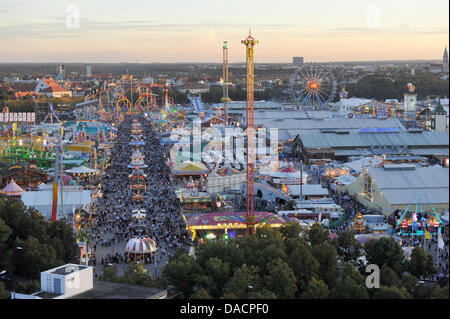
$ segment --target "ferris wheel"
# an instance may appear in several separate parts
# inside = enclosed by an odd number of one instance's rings
[[[294,100],[300,105],[306,107],[321,107],[325,106],[332,101],[336,91],[336,86],[334,78],[330,71],[320,64],[314,63],[308,63],[298,68],[291,80],[291,88]]]

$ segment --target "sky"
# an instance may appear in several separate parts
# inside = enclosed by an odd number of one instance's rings
[[[112,62],[147,63],[157,62],[166,63],[188,62],[219,63],[222,59],[222,41],[229,41],[229,63],[236,63],[245,61],[245,49],[241,42],[250,32],[259,42],[255,48],[255,63],[291,63],[293,56],[303,56],[307,62],[367,61],[423,59],[441,60],[449,37],[449,0],[327,0],[315,1],[293,0],[157,0],[130,0],[126,1],[98,0],[0,0],[0,63],[13,62],[82,62],[89,63]]]

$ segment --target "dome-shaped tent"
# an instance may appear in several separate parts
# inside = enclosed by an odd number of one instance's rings
[[[130,258],[130,254],[134,255],[135,259],[136,261],[138,257],[139,256],[143,260],[145,255],[151,255],[156,252],[157,249],[155,241],[153,239],[146,237],[143,238],[133,238],[128,241],[126,245],[126,251],[128,254],[128,261]]]
[[[11,181],[5,188],[1,190],[1,193],[5,194],[8,196],[19,196],[26,191],[21,188],[21,187],[14,182],[14,179],[11,179]]]

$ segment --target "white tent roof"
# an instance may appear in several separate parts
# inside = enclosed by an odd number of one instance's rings
[[[349,185],[353,183],[355,180],[357,178],[352,175],[348,174],[345,174],[335,178],[340,185]]]
[[[423,203],[431,202],[432,204],[449,203],[449,169],[436,167],[418,167],[413,170],[386,170],[383,168],[368,168],[370,176],[374,179],[375,183],[386,198],[392,204],[407,204],[411,202],[415,202],[420,195]]]
[[[318,184],[306,184],[302,186],[302,195],[305,196],[328,196],[329,192],[327,188],[323,188],[322,185]],[[290,195],[295,196],[299,196],[300,194],[300,185],[287,185]]]
[[[65,214],[72,213],[74,208],[81,207],[85,205],[90,205],[92,200],[91,196],[92,192],[91,190],[67,191],[63,190],[63,191],[58,192],[58,201],[57,212],[60,213],[61,211],[61,193],[63,202],[62,204],[62,208]],[[34,207],[49,218],[51,217],[52,206],[53,198],[53,191],[49,190],[50,191],[27,191],[21,195],[21,199],[26,207]]]
[[[89,174],[98,172],[98,170],[89,168],[84,166],[78,166],[80,167],[75,167],[71,169],[67,170],[66,169],[66,173],[79,174]]]
[[[347,167],[361,174],[363,167],[376,167],[379,163],[383,162],[382,161],[373,157],[367,157],[351,162],[345,163],[343,167]]]

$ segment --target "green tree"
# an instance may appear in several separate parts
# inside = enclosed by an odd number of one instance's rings
[[[290,267],[286,262],[279,258],[277,258],[269,263],[267,267],[268,271],[268,275],[264,276],[264,285],[268,291],[275,293],[276,297],[284,299],[293,298],[297,290],[296,279],[294,273]]]
[[[4,243],[8,240],[12,233],[12,229],[6,225],[6,224],[3,219],[0,218],[0,245],[4,244]]]
[[[15,292],[20,293],[27,294],[31,294],[40,291],[40,281],[36,280],[30,280],[32,281],[27,281],[19,283],[15,289]]]
[[[419,281],[417,278],[410,274],[405,274],[402,279],[401,281],[401,285],[404,287],[405,287],[409,294],[413,295],[415,290],[418,285]]]
[[[327,242],[330,240],[329,235],[329,231],[325,229],[323,225],[321,224],[316,223],[311,226],[307,233],[307,237],[312,246],[318,245],[322,243]]]
[[[421,247],[415,247],[411,254],[411,258],[409,264],[409,270],[411,274],[419,278],[422,276],[427,276],[435,273],[436,271],[434,265],[432,255],[426,254],[425,250]]]
[[[173,257],[165,267],[163,271],[163,277],[168,283],[170,289],[170,286],[177,291],[182,292],[185,297],[189,296],[193,293],[196,286],[199,280],[199,276],[203,275],[202,270],[194,259],[190,257],[185,253]]]
[[[8,251],[7,241],[10,237],[13,231],[12,230],[0,217],[0,269],[2,269],[9,268],[10,262],[11,251],[9,249]]]
[[[428,299],[432,297],[434,291],[433,287],[423,284],[419,284],[415,289],[414,291],[413,298],[418,299]]]
[[[313,257],[310,246],[303,240],[296,240],[296,244],[292,251],[288,255],[288,263],[291,268],[292,269],[297,280],[297,289],[300,294],[305,291],[309,282],[311,281],[313,277],[317,277],[319,273],[319,262]]]
[[[347,278],[340,279],[337,283],[335,287],[330,291],[330,299],[368,299],[369,297],[366,287],[360,284],[356,283],[352,278],[346,277]]]
[[[253,289],[250,290],[248,295],[248,299],[277,299],[277,297],[275,293],[266,289],[262,288],[264,289],[257,291]]]
[[[365,279],[363,275],[358,271],[357,270],[353,264],[348,263],[344,265],[343,269],[343,273],[342,275],[343,279],[349,278],[356,282],[358,284],[362,286],[366,285],[365,284]]]
[[[292,223],[287,223],[283,224],[280,230],[281,233],[283,237],[288,238],[298,239],[302,231],[302,230],[299,223],[295,222],[290,222]]]
[[[373,299],[409,299],[410,297],[409,293],[407,291],[404,287],[400,288],[392,286],[393,287],[381,286],[380,288],[375,290],[373,297]]]
[[[379,266],[385,264],[395,271],[399,276],[403,271],[403,263],[404,253],[400,246],[397,244],[393,238],[384,238],[369,240],[365,245],[365,249],[367,261],[371,264],[375,264]]]
[[[432,297],[434,299],[449,299],[449,284],[448,284],[443,288],[442,288],[438,285],[437,284],[433,292]]]
[[[380,283],[382,286],[386,286],[390,287],[392,286],[399,287],[401,286],[401,282],[399,278],[396,274],[390,267],[385,264],[381,267],[380,274]]]
[[[248,298],[249,290],[254,290],[258,291],[262,289],[262,280],[259,274],[259,267],[250,265],[249,267],[245,264],[235,270],[234,273],[229,282],[229,293],[233,293],[238,299]],[[248,288],[252,286],[254,288]]]
[[[0,281],[0,299],[10,299],[10,294],[6,289],[3,282]]]
[[[31,236],[30,235],[26,241],[16,239],[14,247],[16,247],[16,251],[14,255],[14,269],[28,278],[38,278],[41,271],[55,267],[64,263],[62,260],[58,260],[56,251],[52,246],[39,242],[37,238]]]
[[[236,299],[236,295],[234,293],[230,292],[225,292],[221,298],[219,299]]]
[[[6,269],[11,273],[31,279],[38,279],[41,271],[43,271],[65,263],[76,262],[77,247],[74,234],[71,228],[61,220],[53,223],[46,219],[37,215],[34,209],[26,209],[22,201],[11,199],[5,200],[4,196],[0,196],[0,243],[0,264],[1,268]]]
[[[104,266],[103,274],[100,278],[101,280],[109,282],[118,282],[119,280],[117,273],[117,266],[115,265],[111,265],[113,266],[105,267]]]
[[[150,278],[147,272],[142,263],[139,264],[135,263],[129,263],[126,269],[124,274],[123,281],[128,284],[134,285],[145,286],[149,284]]]
[[[319,272],[318,270],[319,278],[322,279],[326,283],[329,288],[334,287],[337,281],[338,277],[338,261],[336,249],[333,245],[328,242],[323,242],[322,244],[318,244],[312,247],[312,254],[319,264]]]
[[[305,291],[301,296],[301,298],[308,299],[325,299],[327,298],[329,293],[327,285],[321,280],[319,280],[314,277],[313,276],[310,282],[309,282]]]
[[[230,279],[230,267],[228,263],[224,263],[220,258],[215,257],[209,259],[205,264],[205,269],[204,267],[205,274],[211,278],[212,285],[209,287],[212,295],[216,298],[219,298],[223,293],[224,287]]]
[[[199,288],[191,297],[191,299],[212,299],[212,298],[209,294],[206,289],[202,288]]]
[[[356,261],[362,254],[362,246],[356,239],[353,232],[346,231],[340,234],[338,238],[337,238],[332,241],[335,245],[339,256],[344,263],[352,262],[356,262]]]

